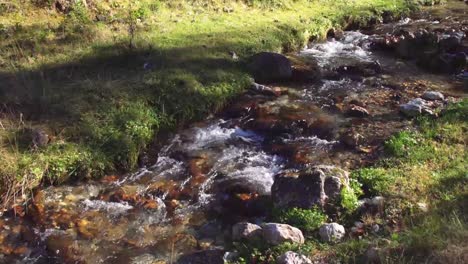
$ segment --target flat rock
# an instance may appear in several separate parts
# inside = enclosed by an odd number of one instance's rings
[[[312,262],[310,259],[303,255],[290,251],[288,251],[283,254],[276,259],[276,263],[279,264],[312,264]]]
[[[262,226],[263,236],[266,242],[273,245],[278,245],[284,242],[289,242],[303,244],[304,242],[304,237],[301,230],[292,226],[285,224],[271,223],[267,223]]]
[[[426,91],[421,97],[422,99],[427,100],[433,101],[436,100],[444,100],[445,97],[444,96],[442,93],[435,91]]]

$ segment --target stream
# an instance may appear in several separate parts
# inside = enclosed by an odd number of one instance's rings
[[[422,28],[429,32],[438,32],[444,39],[461,36],[453,55],[463,51],[468,55],[466,5],[458,0],[443,8],[435,8],[416,17],[377,25],[370,29],[358,31],[347,31],[324,42],[311,44],[301,52],[290,55],[308,65],[315,65],[321,70],[320,80],[312,82],[295,82],[270,85],[263,90],[250,88],[221,112],[172,136],[159,152],[155,164],[145,167],[134,173],[121,176],[107,176],[100,180],[83,183],[46,187],[35,192],[33,201],[25,207],[18,207],[0,218],[0,263],[173,263],[183,255],[201,250],[225,248],[229,245],[230,227],[237,222],[248,219],[253,222],[261,222],[268,213],[270,191],[276,174],[287,171],[296,171],[311,165],[330,165],[349,170],[371,164],[384,153],[382,143],[394,133],[410,127],[412,121],[399,113],[399,105],[418,97],[426,91],[440,91],[447,97],[446,102],[465,96],[462,77],[466,80],[466,66],[464,78],[458,68],[454,72],[433,73],[411,57],[415,52],[391,47],[393,40]]]

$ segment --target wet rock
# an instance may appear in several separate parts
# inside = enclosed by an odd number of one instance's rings
[[[460,48],[464,34],[460,35],[455,35],[444,38],[440,40],[439,45],[440,49],[445,52],[455,52]]]
[[[131,264],[153,264],[160,263],[164,263],[166,262],[161,262],[161,260],[159,260],[154,256],[150,254],[144,254],[139,256],[131,258]]]
[[[444,100],[444,95],[442,93],[435,91],[426,91],[421,97],[422,99],[427,100],[432,100],[430,101],[437,100]]]
[[[428,102],[420,98],[417,98],[412,100],[405,104],[400,105],[399,110],[400,108],[400,112],[409,117],[415,117],[420,115],[424,113],[430,114],[432,115],[433,113],[429,106]]]
[[[351,148],[355,148],[359,146],[364,137],[360,134],[356,132],[351,129],[351,130],[346,131],[341,137],[340,140],[344,145]]]
[[[328,223],[330,224],[325,224],[321,226],[319,230],[319,234],[322,240],[326,242],[335,242],[341,240],[345,235],[345,228],[341,225],[337,223]]]
[[[339,40],[343,39],[344,35],[344,31],[340,29],[335,29],[331,28],[327,33],[327,39],[332,39]]]
[[[79,251],[73,237],[67,234],[54,234],[47,237],[46,242],[47,251],[53,256],[57,257],[64,263],[79,263],[83,260],[80,256]]]
[[[304,242],[304,237],[301,230],[292,226],[285,224],[271,223],[267,223],[262,226],[262,231],[263,237],[267,243],[274,245],[278,245],[284,242],[289,242],[303,244]]]
[[[276,261],[277,264],[312,264],[312,262],[310,259],[303,255],[290,251],[288,251],[277,258]]]
[[[253,224],[245,222],[241,222],[243,223],[238,223],[233,226],[232,229],[232,239],[236,241],[243,240],[257,239],[261,237],[262,233],[262,229],[260,226]]]
[[[213,249],[211,250],[207,250],[199,251],[192,253],[186,254],[180,257],[176,263],[179,264],[224,264],[224,250],[220,249]]]
[[[340,196],[341,190],[349,184],[348,172],[333,166],[326,166],[322,165],[307,169],[297,174],[282,174],[276,175],[274,183],[272,187],[272,197],[275,205],[283,208],[296,207],[309,209],[315,206],[323,206],[327,203],[337,200]]]
[[[253,56],[249,65],[249,67],[253,75],[256,82],[267,83],[290,80],[292,76],[292,67],[291,63],[288,58],[283,55],[276,53],[266,52],[262,52]]]
[[[362,63],[361,63],[357,65],[353,65],[341,66],[335,69],[336,72],[341,76],[345,76],[350,77],[357,76],[362,77],[360,76],[368,77],[376,75],[381,73],[382,72],[382,68],[379,62],[375,61],[376,62]]]
[[[467,57],[465,53],[461,52],[455,54],[451,54],[447,53],[439,54],[428,52],[418,61],[419,65],[426,69],[430,71],[442,73],[448,73],[446,74],[456,73],[463,69],[467,64]]]
[[[348,116],[355,117],[360,117],[360,118],[369,116],[370,115],[367,109],[363,107],[357,105],[351,104],[349,108],[346,113]]]
[[[268,96],[279,96],[280,94],[276,91],[270,87],[263,85],[255,83],[253,83],[250,88],[250,90],[256,93]]]

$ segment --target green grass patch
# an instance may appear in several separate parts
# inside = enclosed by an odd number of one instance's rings
[[[308,209],[292,208],[293,209],[282,210],[276,213],[274,217],[276,222],[285,223],[291,225],[300,229],[305,232],[309,233],[314,231],[318,229],[321,225],[325,223],[327,219],[327,216],[320,209],[316,208],[312,209]]]

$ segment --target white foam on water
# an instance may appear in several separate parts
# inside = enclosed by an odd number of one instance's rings
[[[316,59],[319,66],[324,67],[334,67],[342,65],[349,65],[350,62],[357,61],[371,61],[370,54],[367,50],[366,46],[362,47],[362,43],[370,37],[359,32],[345,32],[343,39],[338,41],[333,40],[322,43],[315,44],[310,48],[303,50],[300,54],[307,56],[312,56]]]
[[[294,139],[285,139],[285,142],[299,142],[309,146],[314,147],[318,149],[326,149],[330,148],[339,142],[337,141],[329,141],[325,139],[322,139],[316,136],[313,136],[309,137],[298,137]]]
[[[221,144],[225,143],[229,139],[230,139],[232,134],[235,133],[235,129],[231,128],[225,128],[220,126],[223,122],[221,119],[220,121],[207,127],[199,128],[195,128],[194,136],[191,143],[188,144],[187,148],[191,150],[205,149],[212,146]]]
[[[260,193],[265,194],[270,193],[271,187],[273,185],[274,177],[282,168],[282,159],[275,155],[269,155],[262,151],[248,149],[231,146],[223,151],[222,156],[218,160],[214,166],[213,171],[224,176],[222,181],[227,180],[231,181],[234,180],[245,183],[251,184],[258,188]]]
[[[83,201],[82,202],[83,206],[84,204],[85,210],[94,210],[105,211],[109,214],[115,216],[117,216],[123,214],[132,209],[133,209],[133,206],[129,205],[128,203],[124,203],[110,202],[99,200],[91,200],[87,199]]]

